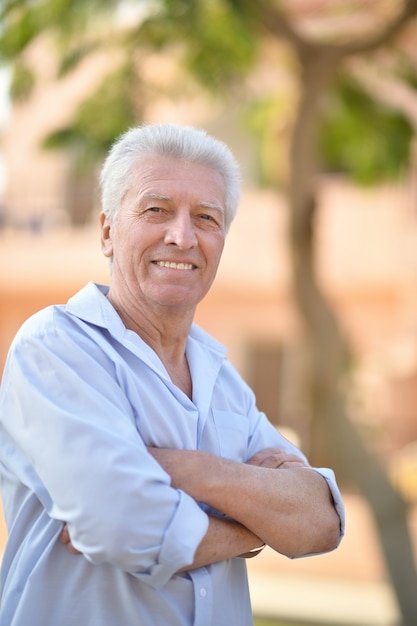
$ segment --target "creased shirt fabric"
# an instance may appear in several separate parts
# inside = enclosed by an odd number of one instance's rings
[[[185,347],[193,382],[192,401],[172,382],[156,353],[134,332],[127,330],[106,297],[107,287],[90,283],[64,305],[52,306],[34,315],[20,329],[10,350],[0,391],[0,485],[9,536],[2,563],[0,583],[1,597],[0,626],[231,626],[248,626],[252,624],[245,560],[237,558],[176,575],[177,571],[190,563],[209,526],[206,510],[185,493],[170,486],[170,477],[146,451],[146,446],[203,450],[243,463],[260,449],[276,446],[295,451],[256,407],[253,393],[225,357],[225,348],[194,324]],[[331,470],[319,469],[329,484],[343,526],[343,504]],[[74,557],[57,539],[65,520],[68,525],[72,544],[84,554]]]

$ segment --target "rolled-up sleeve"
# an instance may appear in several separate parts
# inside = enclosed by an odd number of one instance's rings
[[[201,520],[197,519],[195,507],[190,505],[192,500],[183,492],[179,501],[178,510],[178,514],[173,517],[172,522],[167,528],[165,536],[159,552],[159,560],[151,568],[149,572],[133,572],[139,579],[155,588],[162,588],[173,574],[177,572],[179,568],[179,563],[182,563],[181,567],[190,565],[192,563],[195,551],[195,546],[203,539],[204,535],[208,528],[208,516],[200,510]]]
[[[317,472],[325,479],[328,486],[333,499],[333,503],[340,520],[340,525],[339,544],[342,539],[345,533],[345,509],[341,493],[338,487],[335,476],[333,470],[326,468],[311,468]]]

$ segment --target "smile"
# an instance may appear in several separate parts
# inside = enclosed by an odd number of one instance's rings
[[[191,264],[187,263],[178,263],[166,261],[155,261],[156,265],[173,269],[182,270],[192,270],[195,266]]]

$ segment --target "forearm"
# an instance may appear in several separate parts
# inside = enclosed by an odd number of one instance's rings
[[[310,553],[327,551],[336,547],[339,537],[339,518],[334,508],[329,489],[324,479],[315,471],[301,467],[271,468],[239,463],[198,451],[156,450],[151,452],[172,478],[174,487],[184,490],[196,500],[201,501],[226,514],[244,526],[277,551],[290,556],[299,556]]]
[[[193,563],[189,566],[183,568],[179,571],[184,571],[197,568],[228,559],[241,556],[251,556],[249,551],[263,548],[264,543],[259,538],[246,528],[240,524],[236,522],[217,517],[211,516],[207,532],[197,549]]]
[[[315,471],[303,468],[274,469],[237,464],[237,467],[229,466],[220,471],[223,477],[213,489],[207,490],[211,505],[220,508],[227,514],[258,534],[263,541],[275,550],[290,557],[295,557],[307,554],[324,552],[336,547],[339,539],[340,521],[333,505],[329,489],[324,479]],[[225,480],[226,472],[230,483]]]
[[[239,523],[219,517],[210,516],[208,529],[203,539],[200,543],[195,553],[193,562],[189,565],[183,567],[178,571],[187,571],[236,557],[249,557],[254,556],[263,549],[264,544],[259,538]],[[59,541],[66,546],[68,550],[71,554],[78,555],[83,554],[72,545],[68,527],[65,523],[59,537]]]

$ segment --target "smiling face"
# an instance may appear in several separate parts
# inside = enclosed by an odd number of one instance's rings
[[[222,175],[213,169],[198,163],[188,162],[171,157],[155,155],[138,160],[133,171],[131,186],[122,201],[116,221],[112,224],[102,215],[102,248],[104,255],[113,259],[111,284],[109,297],[116,307],[134,317],[135,310],[166,311],[166,307],[177,310],[185,310],[193,313],[198,302],[205,296],[215,277],[225,240],[224,217],[226,191]]]

